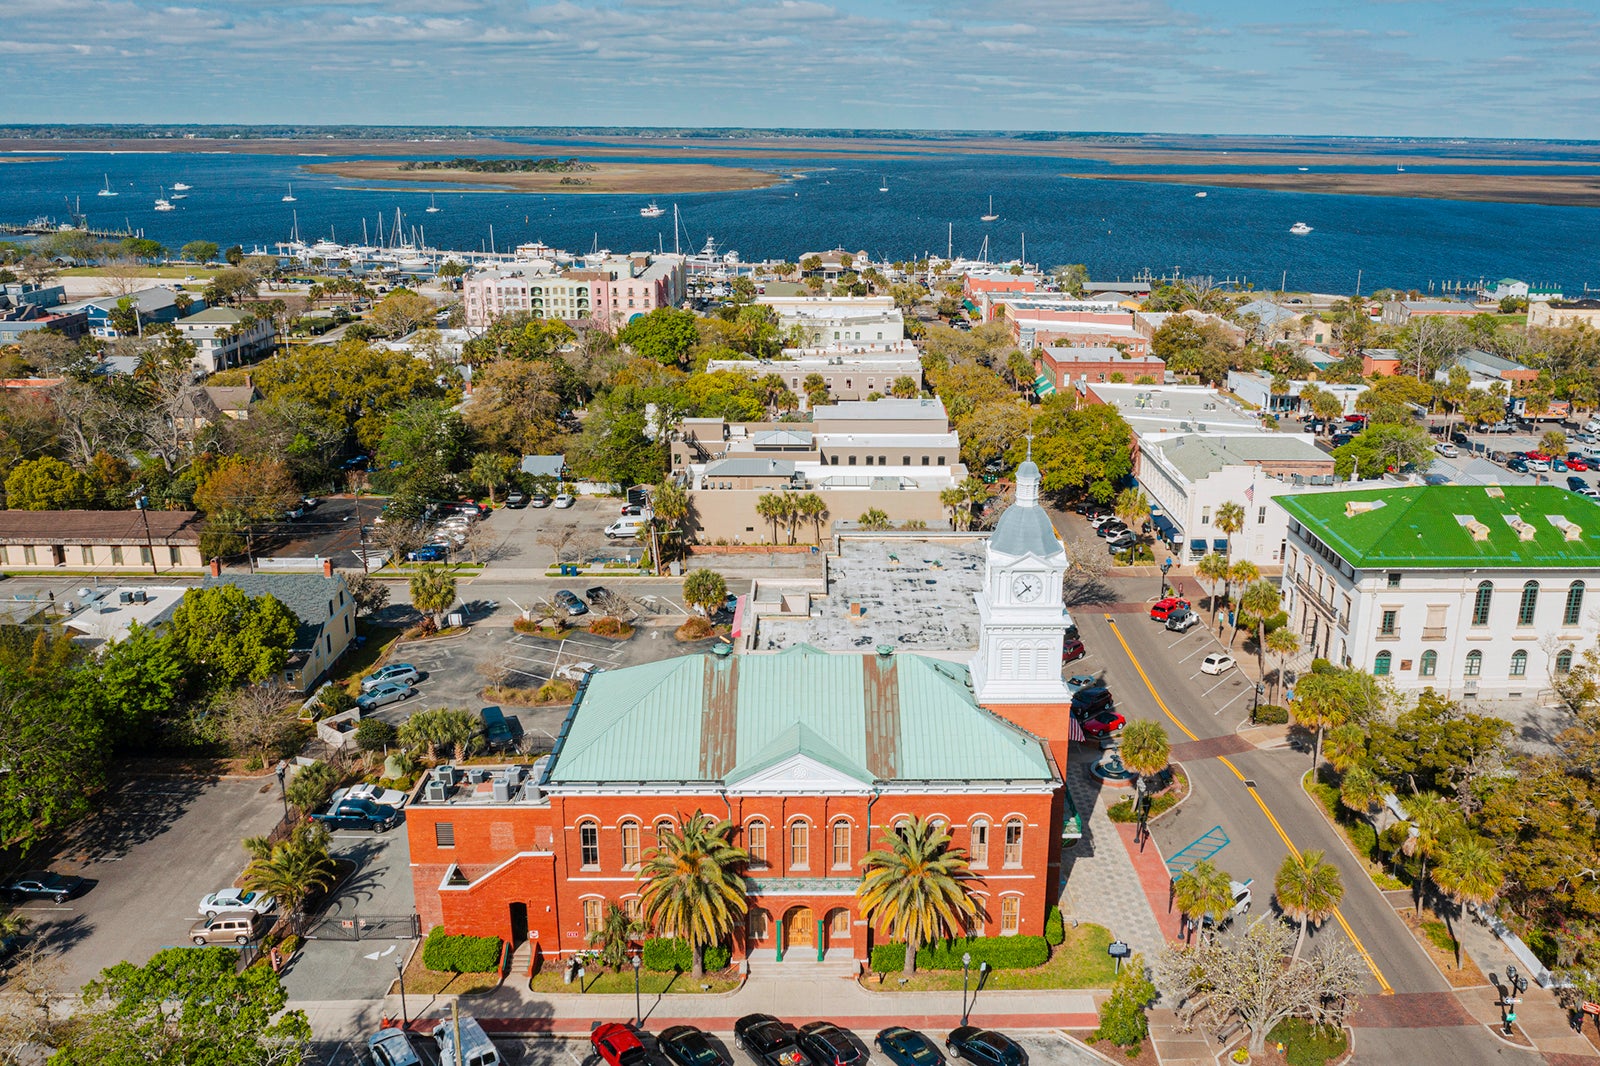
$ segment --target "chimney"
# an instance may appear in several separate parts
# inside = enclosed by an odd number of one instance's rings
[[[322,560],[323,576],[329,578],[333,577],[333,565],[331,559],[326,558]]]
[[[221,577],[221,564],[219,558],[214,557],[210,560],[209,567],[209,572],[212,577]]]

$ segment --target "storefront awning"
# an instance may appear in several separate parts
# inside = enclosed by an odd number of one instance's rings
[[[1213,550],[1220,553],[1226,553],[1228,550],[1228,538],[1218,538],[1213,540]]]
[[[1034,391],[1036,395],[1041,398],[1055,393],[1056,389],[1055,384],[1048,374],[1042,373],[1036,377],[1034,384]]]
[[[1151,517],[1152,524],[1157,534],[1164,540],[1173,544],[1179,544],[1182,540],[1182,530],[1176,527],[1174,523],[1164,514],[1155,513]]]
[[[1205,555],[1207,548],[1205,539],[1190,539],[1190,552],[1197,555]]]

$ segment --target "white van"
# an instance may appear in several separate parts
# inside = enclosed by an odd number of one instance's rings
[[[503,1066],[504,1061],[476,1019],[462,1013],[456,1022],[448,1018],[443,1019],[434,1030],[434,1038],[438,1045],[440,1062],[446,1066],[454,1066],[458,1062],[463,1066]],[[457,1027],[460,1035],[460,1058],[456,1058],[455,1039]]]
[[[606,528],[603,533],[609,538],[636,538],[644,528],[645,520],[639,517],[623,517]]]

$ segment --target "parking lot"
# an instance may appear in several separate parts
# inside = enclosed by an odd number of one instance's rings
[[[86,891],[62,904],[31,900],[18,908],[30,922],[28,937],[63,955],[63,984],[74,988],[98,976],[101,970],[125,960],[141,964],[161,948],[188,944],[189,925],[199,918],[198,903],[205,894],[232,885],[248,860],[240,841],[269,832],[283,814],[275,777],[261,779],[204,781],[190,778],[136,778],[116,787],[96,815],[86,820],[53,857],[37,856],[34,865],[84,877],[91,882]]]

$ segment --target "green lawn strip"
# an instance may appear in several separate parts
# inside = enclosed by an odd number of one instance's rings
[[[358,682],[359,678],[367,674],[386,654],[403,632],[401,627],[376,625],[358,622],[358,631],[367,637],[365,645],[358,648],[352,647],[340,662],[338,684],[347,686]]]
[[[1289,1066],[1322,1066],[1344,1054],[1348,1046],[1345,1031],[1314,1027],[1304,1019],[1293,1018],[1280,1023],[1268,1034],[1268,1045],[1285,1044],[1284,1055]]]
[[[631,968],[621,972],[589,971],[583,980],[581,990],[578,982],[564,982],[562,967],[547,965],[528,982],[529,990],[544,994],[630,994],[634,992],[634,974]],[[655,995],[665,993],[682,994],[725,993],[736,989],[741,981],[731,971],[715,974],[709,974],[697,981],[688,973],[667,973],[641,971],[639,975],[639,990],[641,994]]]
[[[1094,989],[1110,987],[1115,975],[1115,961],[1105,953],[1114,938],[1106,928],[1090,923],[1081,923],[1075,928],[1067,926],[1063,943],[1053,949],[1050,961],[1044,966],[1028,969],[990,971],[983,987],[988,990]],[[919,971],[902,984],[898,972],[886,974],[881,982],[873,975],[863,979],[862,986],[872,991],[961,991],[963,976],[961,970]],[[978,978],[975,970],[969,975],[969,988],[976,986]]]
[[[1335,826],[1345,838],[1354,854],[1363,862],[1371,880],[1378,889],[1385,891],[1397,890],[1409,887],[1410,883],[1403,869],[1399,870],[1399,878],[1371,858],[1377,849],[1376,832],[1365,820],[1354,819],[1340,801],[1339,790],[1334,786],[1325,782],[1307,779],[1305,788],[1321,806]]]
[[[1443,921],[1431,920],[1433,921],[1423,921],[1421,927],[1424,934],[1438,949],[1454,956],[1459,950],[1459,945],[1456,939],[1451,934]]]

